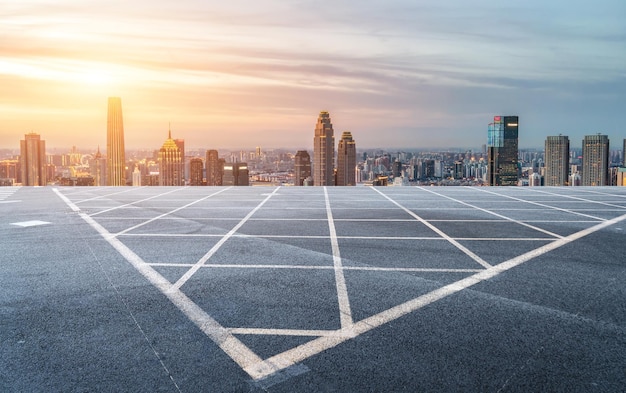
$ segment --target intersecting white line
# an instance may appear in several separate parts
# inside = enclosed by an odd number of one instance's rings
[[[177,291],[208,261],[223,244],[239,230],[248,220],[253,215],[280,189],[280,185],[271,193],[251,211],[236,225],[213,246],[203,257],[180,278],[176,283],[172,285],[171,289]]]
[[[413,217],[417,220],[425,225],[456,247],[475,261],[484,267],[487,268],[491,267],[492,265],[488,263],[458,242],[449,236],[438,228],[409,209],[405,207],[380,191],[376,187],[372,187],[372,189],[397,206]]]
[[[355,323],[353,329],[355,336],[360,335],[433,303],[507,271],[528,261],[609,226],[626,219],[626,214],[616,218],[602,222],[594,226],[560,239],[555,240],[544,246],[513,258],[468,277],[442,287]],[[272,374],[264,374],[261,370],[267,370],[270,364],[277,371],[290,367],[311,357],[351,339],[350,337],[335,335],[330,335],[321,337],[271,357],[257,364],[253,364],[244,370],[255,379],[261,379]]]
[[[333,258],[333,263],[336,282],[336,286],[339,308],[341,326],[342,330],[348,330],[352,328],[353,322],[351,309],[345,279],[342,268],[342,263],[337,236],[332,213],[327,187],[324,185],[324,193],[330,236]]]
[[[138,187],[131,187],[133,188],[125,189],[126,190],[111,193],[97,196],[86,199],[81,200],[74,202],[77,205],[86,202],[107,198],[114,195],[117,195],[130,192],[139,189]],[[143,188],[145,187],[140,187]],[[74,195],[76,194],[71,194]]]
[[[416,187],[416,188],[453,201],[484,212],[490,214],[529,228],[537,231],[542,232],[552,237],[557,238],[562,238],[563,236],[554,233],[518,220],[496,213],[487,209],[482,208],[443,194],[438,193],[427,189],[423,187]]]
[[[184,188],[175,188],[175,189],[156,195],[140,200],[129,203],[114,207],[110,208],[90,214],[90,216],[95,216],[104,213],[123,208],[130,206],[133,206],[139,203],[149,200],[161,197],[161,196],[165,195],[182,190]]]
[[[477,186],[476,190],[480,191],[501,197],[503,197],[522,202],[544,207],[553,210],[561,211],[572,214],[577,215],[583,216],[589,218],[595,219],[599,221],[606,221],[606,219],[590,215],[585,214],[575,211],[567,209],[552,206],[515,197],[486,190],[482,187],[478,188]]]
[[[164,278],[118,239],[114,237],[92,217],[85,213],[80,212],[79,208],[64,195],[55,188],[52,190],[74,211],[79,213],[80,217],[92,227],[142,275],[156,288],[162,293],[191,321],[206,335],[213,341],[243,369],[253,367],[267,375],[273,374],[277,370],[270,364],[261,364],[263,360],[210,316],[180,290],[173,289],[171,283]]]
[[[222,189],[216,192],[199,199],[191,202],[183,206],[162,214],[156,217],[154,217],[146,221],[126,229],[115,234],[116,237],[120,235],[131,231],[152,222],[172,214],[176,212],[186,208],[200,202],[212,197],[228,190],[233,187],[227,187],[229,188]]]
[[[533,190],[531,191],[545,194],[558,196],[567,198],[581,201],[590,203],[604,205],[606,206],[619,208],[621,210],[626,209],[626,206],[612,204],[601,201],[596,201],[584,198],[574,196],[570,195],[558,194],[542,190]],[[605,194],[599,193],[597,194],[606,195],[612,195],[610,194]]]

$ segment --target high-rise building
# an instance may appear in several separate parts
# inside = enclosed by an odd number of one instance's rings
[[[223,186],[249,186],[249,173],[247,163],[233,163],[231,164],[225,164],[223,167]]]
[[[183,164],[180,149],[171,137],[171,129],[168,132],[168,138],[164,143],[159,151],[159,186],[179,186],[184,185],[183,176]]]
[[[625,167],[626,167],[626,139],[624,139],[623,142],[623,148],[622,155],[623,161],[622,166]]]
[[[296,153],[295,157],[294,178],[294,186],[302,186],[308,184],[306,180],[311,178],[311,165],[310,156],[307,151],[301,150]]]
[[[20,141],[20,154],[21,176],[21,183],[25,186],[45,186],[47,183],[46,162],[45,151],[45,141],[41,140],[40,135],[35,133],[30,133],[25,135],[25,139]]]
[[[107,185],[112,186],[126,186],[125,154],[123,121],[121,102],[121,98],[117,97],[108,97],[108,104],[107,131]]]
[[[343,132],[338,144],[337,161],[337,175],[336,186],[356,186],[356,176],[355,172],[356,168],[356,145],[350,132],[347,131]]]
[[[206,172],[207,186],[222,186],[222,181],[223,163],[220,163],[219,155],[217,150],[207,150],[205,163],[206,167]]]
[[[204,164],[201,158],[195,157],[190,160],[190,181],[189,186],[201,186],[203,183],[203,176]]]
[[[140,171],[137,165],[136,164],[134,170],[132,173],[132,186],[135,187],[140,187],[142,182],[141,181],[142,176]]]
[[[518,116],[494,116],[494,122],[489,124],[488,131],[488,141],[487,145],[488,155],[488,168],[487,172],[488,182],[489,186],[514,186],[518,185],[519,176],[518,163]]]
[[[315,186],[330,186],[334,185],[334,134],[329,112],[321,111],[318,117],[315,129],[314,143],[313,176],[313,182]]]
[[[588,135],[584,137],[583,144],[582,182],[582,186],[603,186],[608,184],[609,149],[609,140],[607,135],[596,134],[598,135]]]
[[[548,136],[545,142],[545,165],[544,186],[564,186],[569,184],[569,140],[567,136],[558,135],[560,136]]]
[[[105,157],[103,157],[100,151],[100,148],[98,147],[97,151],[93,158],[89,163],[90,173],[94,180],[94,186],[106,186],[106,178],[107,161]]]

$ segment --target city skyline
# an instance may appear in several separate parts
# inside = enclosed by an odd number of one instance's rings
[[[359,135],[359,145],[364,148],[406,147],[411,148],[478,147],[485,143],[485,121],[492,113],[515,113],[524,119],[524,135],[519,142],[522,148],[542,147],[546,135],[567,134],[573,142],[598,131],[614,140],[622,139],[621,104],[626,97],[626,78],[621,70],[626,58],[623,48],[626,29],[622,21],[626,3],[606,0],[601,5],[558,1],[542,4],[488,1],[476,6],[454,1],[442,5],[436,2],[350,3],[299,2],[295,4],[273,1],[258,4],[242,0],[228,3],[140,1],[120,7],[100,1],[78,4],[60,1],[53,3],[32,0],[5,4],[1,29],[0,78],[4,86],[0,95],[0,148],[16,146],[22,135],[33,132],[44,135],[50,148],[74,145],[93,148],[105,145],[106,117],[102,115],[107,96],[123,96],[127,148],[159,148],[164,123],[172,122],[172,127],[189,147],[234,147],[275,146],[295,149],[310,146],[310,114],[325,110],[332,112],[334,121]]]

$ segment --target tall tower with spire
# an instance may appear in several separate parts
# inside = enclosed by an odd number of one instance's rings
[[[107,131],[107,185],[112,186],[122,186],[126,185],[125,154],[123,120],[122,115],[121,98],[117,97],[108,97],[108,104]]]
[[[334,132],[330,117],[328,112],[322,111],[319,115],[317,121],[314,138],[313,183],[316,186],[330,186],[334,185]]]
[[[159,186],[179,186],[183,185],[183,164],[180,150],[178,146],[171,136],[171,128],[168,132],[168,139],[163,144],[159,152]]]

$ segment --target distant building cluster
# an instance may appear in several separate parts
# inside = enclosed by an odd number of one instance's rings
[[[487,142],[480,151],[434,152],[424,150],[391,152],[380,150],[358,151],[351,132],[345,130],[336,144],[330,114],[325,111],[319,113],[314,131],[312,159],[307,150],[298,150],[295,154],[281,150],[263,151],[258,146],[254,151],[220,152],[216,149],[186,152],[184,139],[172,139],[171,126],[160,150],[128,152],[125,148],[121,98],[112,96],[108,100],[107,125],[107,150],[103,155],[99,147],[94,154],[82,154],[74,147],[66,154],[46,154],[46,145],[39,134],[29,132],[20,143],[20,155],[0,160],[0,185],[44,186],[50,184],[71,186],[223,186],[274,185],[315,186],[353,186],[360,184],[377,186],[432,185],[547,186],[626,186],[626,138],[622,150],[610,150],[608,135],[597,134],[585,136],[580,149],[571,146],[567,135],[547,136],[544,151],[519,150],[519,117],[496,115],[487,127]]]

